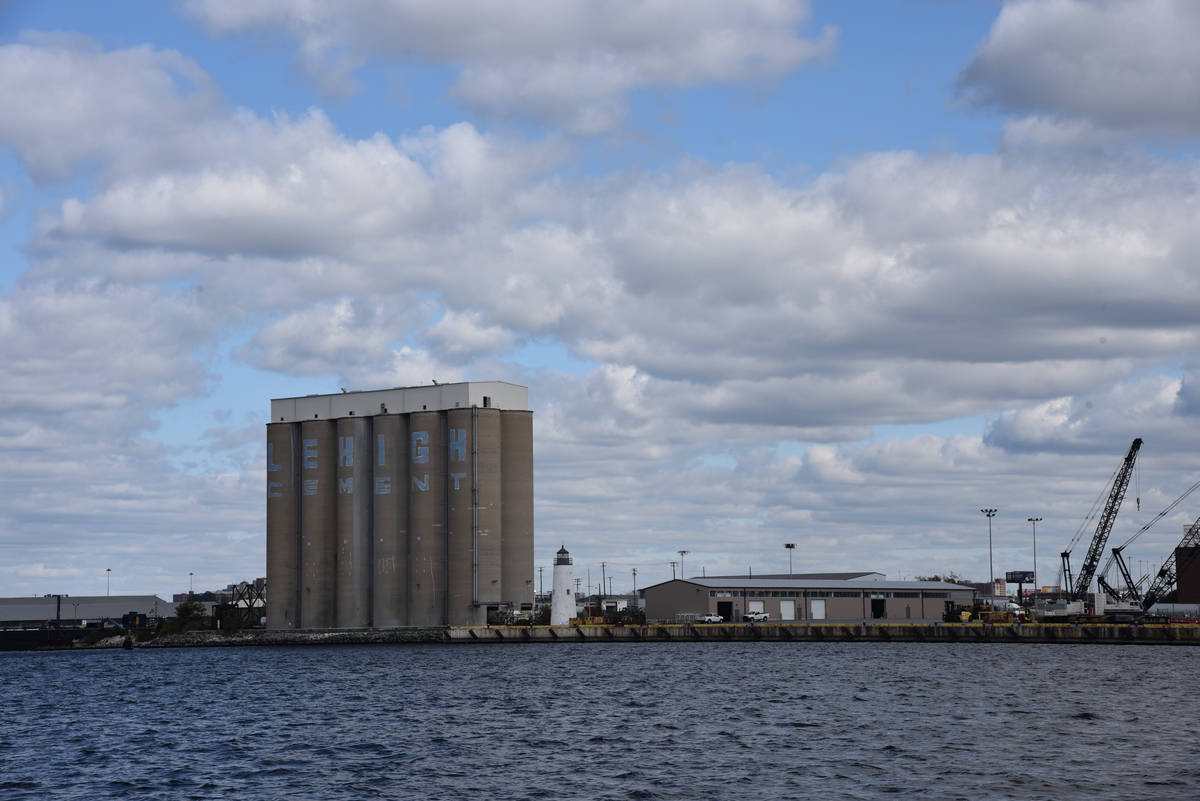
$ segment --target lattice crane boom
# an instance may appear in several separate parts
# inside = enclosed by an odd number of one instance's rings
[[[1138,438],[1133,441],[1115,478],[1107,502],[1101,515],[1084,561],[1073,583],[1069,585],[1069,592],[1072,600],[1084,599],[1094,577],[1110,533],[1127,490],[1139,450],[1143,443],[1142,439]],[[1064,552],[1063,558],[1066,575],[1070,580],[1069,552]]]
[[[1178,574],[1184,571],[1200,551],[1195,550],[1200,544],[1200,519],[1197,519],[1188,530],[1179,544],[1160,569],[1142,601],[1142,607],[1144,611],[1148,610],[1176,585]],[[1178,564],[1176,557],[1182,551],[1184,559]]]

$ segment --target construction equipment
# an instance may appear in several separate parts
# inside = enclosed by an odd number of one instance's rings
[[[1178,545],[1164,563],[1141,601],[1143,610],[1148,610],[1176,586],[1178,576],[1187,569],[1200,551],[1200,518],[1189,528]],[[1183,556],[1177,564],[1177,557],[1182,550]],[[1123,567],[1123,561],[1118,563]]]
[[[1065,588],[1069,599],[1073,601],[1085,599],[1095,574],[1118,512],[1127,490],[1139,450],[1143,443],[1142,439],[1138,438],[1133,441],[1122,463],[1112,481],[1112,487],[1078,576],[1072,577],[1070,562],[1070,548],[1061,554]]]
[[[1118,600],[1129,600],[1147,609],[1162,598],[1177,582],[1178,575],[1186,570],[1196,555],[1195,547],[1200,544],[1200,519],[1185,530],[1185,534],[1179,545],[1171,553],[1154,579],[1147,583],[1147,596],[1142,596],[1141,585],[1144,577],[1135,582],[1123,557],[1123,551],[1131,544],[1200,488],[1200,481],[1197,481],[1121,545],[1112,549],[1112,555],[1097,577],[1101,589]],[[1127,589],[1120,594],[1105,581],[1110,569],[1115,562]],[[1179,549],[1183,549],[1184,557],[1177,566],[1176,557]]]

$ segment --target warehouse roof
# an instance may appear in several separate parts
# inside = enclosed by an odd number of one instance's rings
[[[859,571],[857,572],[804,573],[784,574],[763,574],[756,576],[727,575],[707,577],[693,577],[693,579],[733,579],[742,580],[746,578],[752,579],[775,580],[781,579],[796,580],[819,580],[824,581],[833,580],[837,581],[858,580],[884,580],[888,577],[884,574],[872,571]]]
[[[645,589],[650,589],[674,582],[687,583],[711,589],[829,589],[833,588],[856,589],[869,591],[898,590],[958,591],[973,592],[973,587],[938,581],[841,580],[831,579],[820,580],[812,579],[774,579],[757,577],[729,578],[703,577],[705,578],[677,579],[653,585]]]

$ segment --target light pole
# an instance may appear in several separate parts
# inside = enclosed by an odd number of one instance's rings
[[[792,553],[796,547],[796,543],[785,543],[783,547],[788,550],[789,564],[789,578],[792,578],[793,574],[792,565]]]
[[[680,575],[680,579],[684,579],[686,576],[683,565],[684,564],[683,559],[687,554],[691,554],[689,550],[681,550],[676,552],[680,555],[679,567]]]
[[[106,575],[107,578],[106,583],[106,597],[110,595],[111,583],[111,568],[106,568]]]
[[[193,586],[193,579],[194,573],[189,571],[189,597],[194,593]]]
[[[983,509],[980,511],[988,517],[989,537],[989,598],[994,600],[995,590],[992,540],[992,518],[996,515],[997,509]]]
[[[544,595],[544,587],[543,578],[544,566],[538,566],[539,582],[539,595]]]
[[[1034,592],[1033,603],[1035,610],[1039,588],[1037,575],[1038,573],[1036,542],[1036,523],[1042,521],[1042,518],[1029,518],[1027,522],[1031,522],[1033,529],[1033,547],[1034,569]]]

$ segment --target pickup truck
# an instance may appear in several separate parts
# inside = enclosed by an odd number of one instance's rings
[[[750,612],[742,615],[742,620],[748,622],[760,622],[770,620],[769,614],[762,612]]]
[[[718,614],[709,613],[700,617],[697,622],[702,623],[724,623],[724,617]]]

